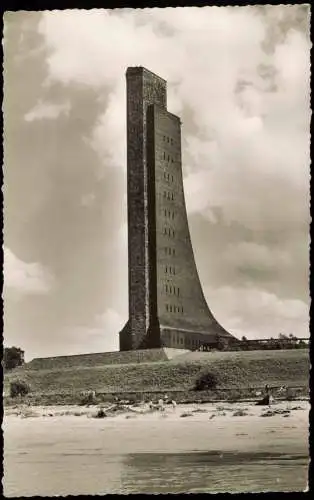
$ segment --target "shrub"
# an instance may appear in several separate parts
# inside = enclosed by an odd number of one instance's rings
[[[217,377],[214,373],[210,372],[204,372],[196,379],[195,383],[194,390],[198,391],[215,389],[218,383],[218,381]]]
[[[236,410],[233,414],[233,416],[246,416],[249,414],[243,409],[238,409],[240,410]]]
[[[11,398],[14,398],[19,396],[23,396],[29,393],[30,392],[30,388],[28,384],[25,381],[21,380],[15,380],[10,383],[10,394]]]
[[[13,346],[14,347],[8,347],[4,348],[3,357],[3,365],[5,370],[11,370],[15,368],[24,364],[24,351],[21,349],[17,347]]]
[[[80,405],[92,405],[96,404],[97,401],[95,392],[93,391],[88,391],[81,394]]]
[[[95,418],[103,418],[107,417],[107,415],[103,408],[100,408],[95,415],[92,416]]]

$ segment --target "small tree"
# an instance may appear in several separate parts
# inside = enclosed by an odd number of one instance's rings
[[[17,347],[13,346],[14,347],[8,347],[4,348],[3,361],[4,369],[9,370],[13,369],[24,364],[24,351],[21,349]]]
[[[218,381],[217,377],[214,373],[210,372],[204,372],[197,378],[195,383],[194,390],[198,391],[205,390],[210,390],[215,389],[218,383]]]
[[[280,333],[279,334],[279,339],[284,340],[288,340],[288,336],[284,334]]]
[[[10,396],[13,398],[20,396],[24,396],[30,392],[30,388],[28,384],[24,381],[19,379],[12,381],[10,384]]]

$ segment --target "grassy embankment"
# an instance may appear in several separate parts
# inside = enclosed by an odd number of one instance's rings
[[[307,349],[282,351],[218,352],[206,353],[198,352],[190,353],[169,361],[116,365],[104,365],[68,367],[53,369],[33,369],[31,363],[5,374],[5,394],[9,394],[9,385],[12,380],[19,379],[26,381],[31,389],[31,393],[22,400],[35,404],[78,404],[82,398],[82,391],[96,390],[98,402],[109,400],[116,394],[125,398],[158,397],[166,392],[171,397],[175,397],[177,401],[187,401],[225,399],[237,399],[254,397],[256,391],[264,388],[266,383],[273,388],[285,385],[296,395],[307,396],[309,380],[309,353]],[[216,375],[218,382],[216,390],[208,392],[197,392],[193,390],[196,379],[204,372],[210,372]],[[17,399],[12,399],[5,396],[5,404],[16,403]]]

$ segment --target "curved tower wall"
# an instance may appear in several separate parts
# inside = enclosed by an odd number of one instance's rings
[[[233,338],[216,320],[209,309],[204,296],[198,274],[191,242],[186,209],[183,186],[181,152],[181,123],[178,117],[168,112],[166,108],[166,82],[143,68],[128,68],[127,75],[128,207],[129,292],[129,320],[120,334],[120,350],[160,347],[164,346],[189,349],[195,349],[202,343],[214,344],[222,337]]]

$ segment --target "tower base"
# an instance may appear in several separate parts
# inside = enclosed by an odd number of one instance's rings
[[[125,351],[143,349],[167,348],[194,351],[200,349],[206,350],[217,349],[224,349],[238,341],[238,340],[223,329],[219,324],[213,325],[213,330],[209,332],[191,329],[163,326],[156,326],[149,330],[142,340],[138,342],[135,332],[132,334],[129,320],[124,327],[119,333],[119,347],[120,351]]]

